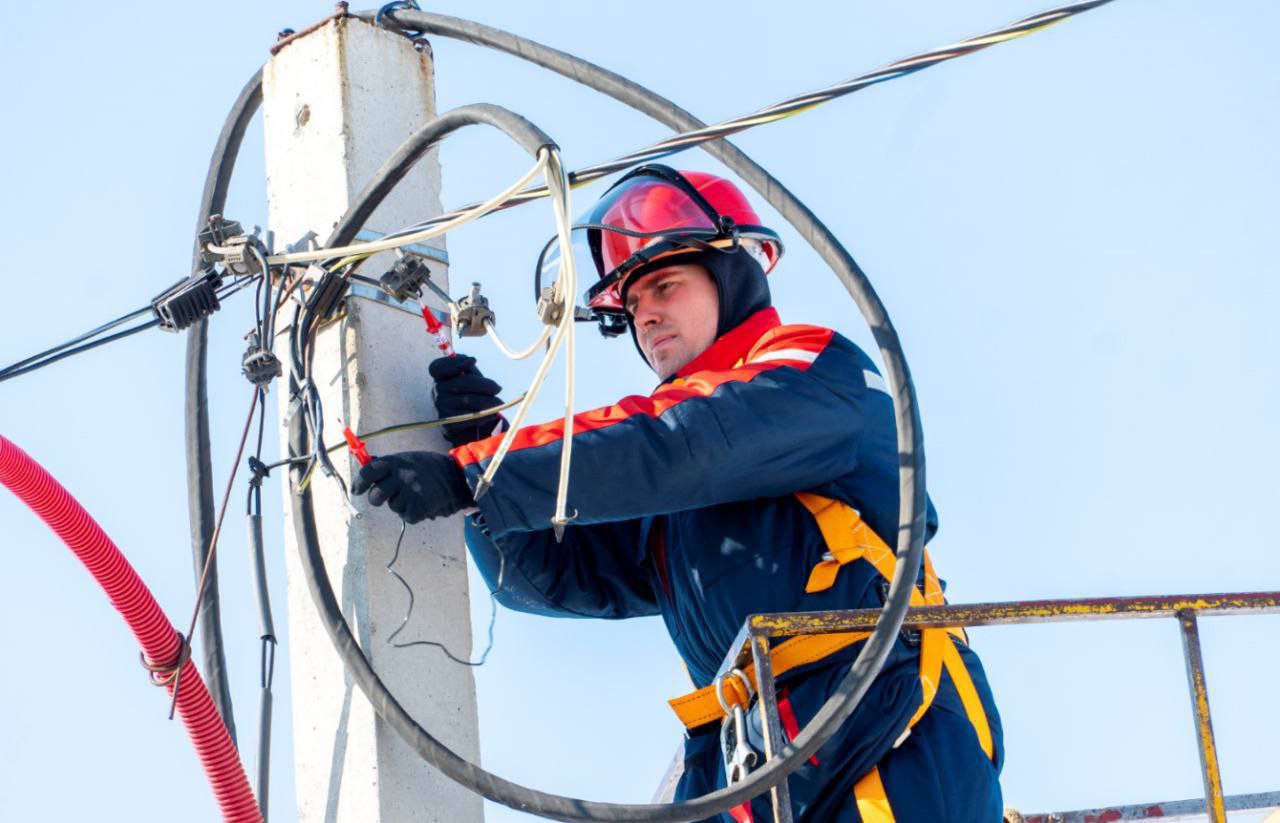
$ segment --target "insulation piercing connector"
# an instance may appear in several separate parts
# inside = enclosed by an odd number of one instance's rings
[[[436,317],[429,307],[423,305],[422,313],[428,332],[433,335],[436,341],[436,347],[446,356],[453,356],[454,352],[451,343],[442,323]]]
[[[345,439],[352,454],[361,466],[367,466],[372,460],[366,445],[352,430],[349,426],[343,426],[343,434]]]

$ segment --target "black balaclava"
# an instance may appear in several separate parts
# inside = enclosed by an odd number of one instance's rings
[[[771,297],[766,276],[761,265],[740,245],[735,251],[724,251],[716,249],[695,251],[670,260],[668,264],[700,264],[710,272],[718,293],[719,312],[716,340],[756,313],[771,306]],[[632,316],[627,314],[628,325],[635,348],[648,363],[639,345]],[[632,275],[624,285],[621,296],[625,306],[626,288],[645,275],[642,271],[639,277]],[[655,272],[662,266],[654,266]]]

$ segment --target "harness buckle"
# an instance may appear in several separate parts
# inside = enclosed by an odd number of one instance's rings
[[[723,687],[727,676],[734,676],[744,684],[747,694],[746,705],[749,707],[755,695],[754,687],[743,671],[736,668],[718,676],[714,682],[716,696],[725,714],[721,727],[721,744],[727,785],[731,786],[745,779],[758,760],[757,754],[748,741],[746,717],[746,710],[743,705],[737,704],[730,706],[724,696]]]

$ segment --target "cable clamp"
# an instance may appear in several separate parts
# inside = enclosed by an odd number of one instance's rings
[[[210,247],[210,254],[217,254],[226,270],[238,277],[255,276],[264,273],[264,264],[267,254],[266,247],[256,235],[257,228],[254,234],[231,237],[225,243]]]
[[[394,266],[380,277],[379,282],[381,289],[394,299],[401,302],[421,299],[424,286],[430,278],[430,269],[422,260],[413,255],[404,255],[399,257]]]
[[[481,293],[481,284],[473,281],[470,294],[460,299],[457,303],[455,326],[460,337],[475,337],[484,336],[487,332],[486,323],[496,324],[496,316],[489,306],[489,301]]]
[[[258,332],[254,330],[245,336],[249,346],[242,357],[242,373],[251,384],[258,386],[264,386],[269,383],[275,378],[282,375],[282,365],[278,357],[261,343]]]
[[[538,317],[544,324],[554,326],[560,324],[565,309],[564,300],[557,300],[554,293],[554,286],[548,286],[543,289],[538,299],[535,311]]]
[[[323,271],[312,287],[304,309],[320,320],[328,319],[337,314],[349,284],[348,280],[335,272],[327,271],[313,265],[307,269],[307,276],[314,276],[316,270]]]
[[[221,263],[226,271],[238,277],[265,274],[268,250],[260,238],[261,229],[257,226],[247,235],[240,223],[215,214],[210,216],[205,227],[198,233],[197,240],[201,262],[206,271]]]
[[[264,478],[270,475],[270,467],[255,456],[252,455],[248,457],[248,467],[251,473],[248,483],[254,487],[260,487]]]
[[[225,219],[221,214],[214,214],[209,216],[204,227],[197,234],[197,244],[201,261],[205,270],[209,270],[223,258],[220,253],[210,251],[209,246],[226,246],[233,238],[245,235],[242,226],[238,221]]]

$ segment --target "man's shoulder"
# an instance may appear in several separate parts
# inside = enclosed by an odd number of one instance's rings
[[[704,369],[663,383],[645,400],[650,401],[686,399],[691,395],[711,395],[724,384],[752,382],[761,375],[775,373],[779,370],[812,374],[821,382],[843,390],[848,383],[863,386],[866,382],[879,379],[872,360],[856,345],[833,329],[809,324],[787,324],[774,326],[765,331],[733,365],[718,369]]]
[[[745,363],[785,362],[789,365],[812,364],[820,358],[844,360],[855,360],[866,367],[872,365],[869,357],[857,346],[847,338],[830,328],[806,324],[786,324],[771,328],[757,340],[745,358]]]

